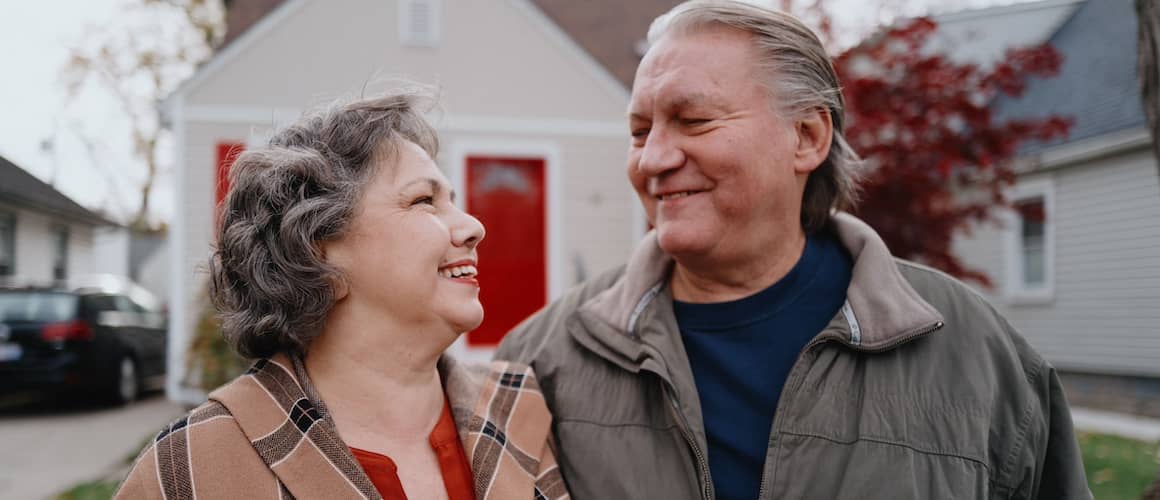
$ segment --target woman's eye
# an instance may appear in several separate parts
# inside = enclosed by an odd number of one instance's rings
[[[709,121],[707,119],[693,118],[687,118],[680,121],[687,126],[695,126],[703,124]]]
[[[411,206],[423,204],[432,205],[434,204],[434,198],[431,196],[424,196],[414,200]]]

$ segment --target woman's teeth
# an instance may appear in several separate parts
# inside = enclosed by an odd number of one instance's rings
[[[446,278],[474,277],[477,273],[477,268],[472,265],[465,265],[461,266],[457,266],[439,269],[440,276]]]

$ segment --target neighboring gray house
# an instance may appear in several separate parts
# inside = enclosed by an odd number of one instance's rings
[[[99,264],[95,259],[94,242],[99,233],[120,229],[118,225],[84,208],[55,189],[6,159],[0,156],[0,283],[9,282],[45,284],[99,271]]]
[[[1079,2],[1043,2],[1028,5],[1071,5],[1072,13],[1046,38],[1065,58],[1059,76],[1031,81],[1021,99],[999,98],[992,106],[1000,119],[1043,117],[1052,113],[1071,117],[1076,121],[1067,140],[1026,146],[1020,158],[1021,174],[1011,194],[1022,213],[1044,212],[1043,221],[1009,212],[1003,228],[984,227],[958,242],[956,250],[971,266],[986,271],[997,286],[985,292],[1037,349],[1063,373],[1072,402],[1160,416],[1160,183],[1142,108],[1136,72],[1136,20],[1132,0],[1090,0]],[[983,26],[1002,24],[1001,8],[975,11]]]

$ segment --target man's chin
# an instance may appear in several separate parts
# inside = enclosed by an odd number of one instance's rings
[[[665,253],[678,258],[685,256],[693,256],[701,254],[709,250],[712,245],[707,236],[703,233],[699,234],[695,231],[678,229],[661,228],[658,232],[657,244]]]

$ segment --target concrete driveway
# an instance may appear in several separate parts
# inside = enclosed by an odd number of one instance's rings
[[[153,435],[164,425],[185,412],[182,406],[171,402],[158,394],[124,407],[116,408],[48,400],[42,397],[20,396],[0,399],[0,449],[5,450],[0,455],[0,498],[15,500],[38,500],[49,498],[79,482],[100,478],[123,471],[126,458],[134,456],[143,442]]]

